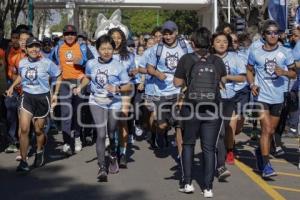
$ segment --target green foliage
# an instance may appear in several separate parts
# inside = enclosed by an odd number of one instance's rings
[[[180,33],[189,34],[198,26],[198,22],[197,15],[196,11],[180,11],[158,10],[152,10],[146,9],[148,10],[123,10],[123,23],[129,27],[133,34],[138,35],[144,33],[150,33],[154,27],[162,25],[164,21],[168,20],[172,20],[176,22],[179,27]]]
[[[68,21],[67,14],[61,11],[60,14],[61,19],[59,23],[55,25],[51,26],[50,31],[53,32],[62,32],[62,31],[64,27],[64,26],[68,24]]]
[[[198,26],[199,24],[196,11],[173,11],[171,16],[170,19],[171,20],[172,20],[177,24],[179,28],[179,32],[182,34],[186,34],[188,35],[192,33]]]

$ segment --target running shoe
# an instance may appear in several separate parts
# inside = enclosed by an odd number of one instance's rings
[[[22,160],[21,160],[16,170],[18,172],[29,172],[30,170],[30,169],[27,162]]]
[[[227,178],[231,176],[231,175],[230,171],[225,167],[227,166],[222,166],[217,169],[217,173],[218,181],[221,182],[225,181],[226,179]]]
[[[101,166],[100,166],[97,177],[100,182],[107,182],[108,180],[108,176],[106,167],[103,165]]]
[[[212,189],[204,189],[203,194],[205,198],[213,198],[213,194]]]
[[[14,144],[9,145],[5,150],[5,153],[14,153],[18,152],[18,149],[16,145]]]
[[[195,190],[193,184],[192,183],[190,184],[186,184],[182,187],[181,185],[178,190],[178,191],[184,193],[193,193]]]
[[[39,152],[38,152],[35,154],[34,167],[40,167],[44,165],[44,150],[43,150]]]
[[[265,166],[262,172],[262,177],[264,178],[273,177],[271,176],[276,176],[276,173],[272,166],[270,162],[268,162]]]
[[[229,151],[226,156],[226,163],[230,165],[234,165],[234,155],[233,151]]]
[[[119,163],[119,167],[122,168],[127,168],[127,159],[125,154],[121,154]]]
[[[80,152],[82,149],[82,143],[80,139],[80,137],[76,138],[75,139],[75,152]]]
[[[118,173],[119,172],[119,168],[117,158],[116,156],[110,156],[109,172],[109,173],[114,174]]]

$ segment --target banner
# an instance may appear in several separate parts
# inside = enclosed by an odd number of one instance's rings
[[[281,31],[285,31],[286,28],[287,30],[287,22],[286,17],[287,19],[286,6],[286,1],[288,0],[269,0],[268,7],[269,18],[272,20],[276,21],[279,25]]]

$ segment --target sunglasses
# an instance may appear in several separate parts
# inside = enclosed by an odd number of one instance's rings
[[[78,34],[76,32],[67,32],[62,35],[66,36],[70,36],[68,35],[75,36]]]
[[[274,35],[276,36],[280,33],[277,31],[267,31],[269,30],[265,31],[265,34],[270,35]]]
[[[37,48],[41,48],[41,45],[36,43],[29,45],[27,45],[27,48],[31,48],[36,47]]]

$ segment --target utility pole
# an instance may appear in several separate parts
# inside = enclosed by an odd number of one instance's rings
[[[32,30],[33,26],[34,12],[33,0],[28,0],[28,25],[30,30]]]

